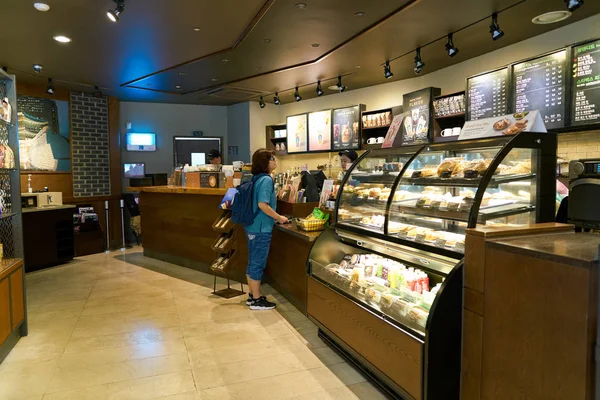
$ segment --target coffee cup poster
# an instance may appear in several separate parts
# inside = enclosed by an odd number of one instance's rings
[[[338,109],[333,109],[333,150],[346,150],[351,149],[356,150],[360,148],[360,118],[361,120],[360,106],[355,106],[346,108]]]
[[[331,150],[331,117],[332,113],[330,109],[325,111],[313,112],[308,114],[308,123],[309,151],[327,151]]]

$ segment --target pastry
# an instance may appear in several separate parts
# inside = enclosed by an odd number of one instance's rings
[[[526,127],[526,125],[524,126],[519,126],[516,124],[507,129],[502,132],[505,135],[515,135],[523,131]]]
[[[450,177],[452,174],[455,168],[460,161],[464,161],[464,159],[460,158],[446,158],[446,159],[442,161],[436,171],[438,176],[441,177]]]
[[[511,122],[509,119],[505,118],[501,120],[500,120],[495,123],[494,122],[493,128],[494,130],[499,131],[506,129],[510,124]]]

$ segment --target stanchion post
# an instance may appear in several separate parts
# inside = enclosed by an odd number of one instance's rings
[[[106,248],[105,252],[106,254],[110,253],[110,243],[109,224],[109,200],[105,201],[105,208],[106,228]]]
[[[121,216],[122,236],[122,246],[120,250],[123,252],[126,250],[125,238],[124,219],[124,201],[122,198],[120,201]]]

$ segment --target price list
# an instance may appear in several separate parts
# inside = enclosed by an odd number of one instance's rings
[[[538,110],[543,118],[547,129],[557,129],[565,126],[565,92],[566,70],[566,50],[518,64],[514,65],[513,84],[515,96],[515,109],[517,113],[525,111]]]
[[[507,114],[508,68],[496,71],[468,79],[467,86],[468,96],[467,117],[467,121],[500,116]]]
[[[600,59],[600,40],[573,48],[573,66],[572,71],[574,80],[573,91],[573,96],[572,125],[586,125],[600,122],[600,66],[598,62]]]

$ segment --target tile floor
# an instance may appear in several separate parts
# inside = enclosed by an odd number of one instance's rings
[[[354,399],[380,400],[385,398],[356,371],[318,338],[316,326],[272,289],[264,288],[279,304],[275,311],[252,312],[243,304],[245,296],[227,300],[212,295],[212,276],[144,257],[139,247],[124,253],[102,254],[80,258],[67,265],[26,275],[30,335],[22,339],[0,367],[0,400],[118,400],[167,399],[171,400],[226,399],[293,399],[297,400]]]

